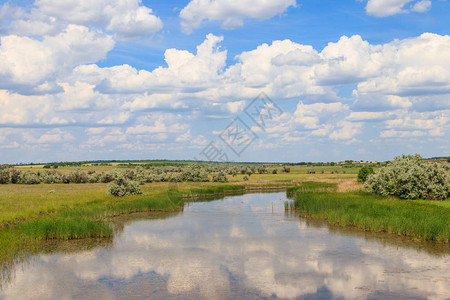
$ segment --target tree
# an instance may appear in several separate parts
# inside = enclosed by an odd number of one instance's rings
[[[358,181],[361,182],[365,182],[368,176],[369,175],[374,173],[373,167],[369,165],[366,165],[361,168],[358,173]]]

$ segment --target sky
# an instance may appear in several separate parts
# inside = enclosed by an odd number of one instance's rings
[[[371,161],[390,160],[396,155],[418,153],[425,157],[450,156],[450,8],[447,0],[201,0],[172,1],[96,0],[65,1],[61,0],[9,1],[0,0],[0,163],[26,163],[92,160],[183,159],[278,162],[365,160]]]

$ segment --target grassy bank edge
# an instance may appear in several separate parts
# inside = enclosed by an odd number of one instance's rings
[[[287,189],[287,194],[295,200],[287,209],[296,209],[309,218],[317,218],[326,219],[330,224],[345,227],[355,227],[366,231],[383,232],[411,237],[416,240],[450,243],[450,205],[434,201],[402,200],[395,197],[382,197],[362,190],[343,193],[337,193],[333,191],[333,187],[324,183],[322,187],[318,187],[314,190],[300,187],[292,187]],[[318,188],[327,190],[319,191]]]
[[[111,238],[114,234],[112,222],[116,216],[144,212],[165,212],[180,211],[186,201],[200,201],[206,199],[213,199],[235,194],[243,194],[249,192],[284,190],[288,186],[269,183],[255,186],[228,184],[222,184],[210,185],[205,187],[161,190],[141,195],[113,198],[106,201],[94,201],[69,207],[50,214],[36,216],[5,227],[0,229],[0,260],[15,257],[21,251],[29,252],[43,240],[58,239],[65,240],[91,238]]]

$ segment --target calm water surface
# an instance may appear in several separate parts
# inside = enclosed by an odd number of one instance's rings
[[[450,252],[447,246],[417,243],[388,235],[372,235],[358,231],[334,229],[320,221],[308,221],[284,210],[286,195],[282,193],[250,194],[227,197],[221,200],[186,204],[183,212],[169,215],[140,215],[121,220],[121,229],[112,242],[87,246],[79,242],[61,244],[49,243],[45,254],[40,254],[14,266],[9,279],[4,281],[0,293],[0,299],[212,299],[259,299],[276,298],[299,299],[381,299],[391,298],[408,299],[450,299]]]

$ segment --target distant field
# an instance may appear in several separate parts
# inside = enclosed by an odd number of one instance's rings
[[[35,172],[39,171],[54,170],[59,172],[65,174],[79,170],[85,172],[92,170],[100,173],[110,171],[114,169],[133,169],[136,167],[122,166],[118,166],[125,164],[115,162],[110,165],[104,166],[100,165],[100,166],[85,165],[79,166],[60,166],[56,169],[52,168],[48,169],[43,167],[46,165],[21,165],[14,167],[23,171],[30,171]],[[315,172],[315,174],[332,174],[332,172],[335,174],[357,174],[362,165],[348,166],[343,166],[339,165],[333,166],[302,166],[288,166],[290,169],[290,173],[295,174],[308,174],[308,172]],[[268,170],[270,175],[274,169],[277,169],[278,175],[287,174],[282,172],[283,166],[280,165],[266,164]],[[162,165],[155,165],[150,168],[164,167]],[[147,165],[143,162],[141,163],[134,163],[140,165]],[[192,164],[185,163],[184,166],[193,165]]]

